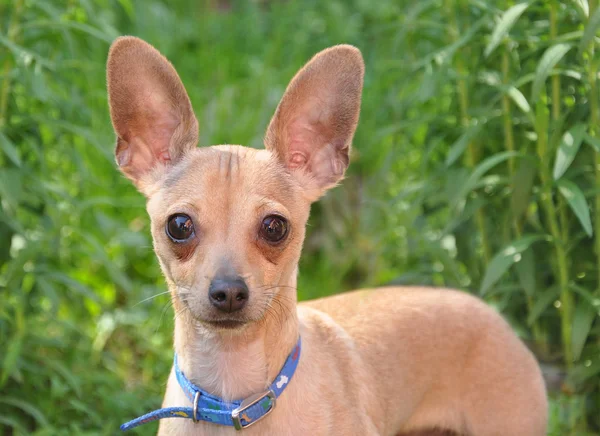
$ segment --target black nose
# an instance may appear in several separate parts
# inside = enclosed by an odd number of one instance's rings
[[[249,297],[249,290],[244,280],[237,278],[216,278],[212,280],[209,289],[209,299],[212,304],[221,311],[229,313],[241,310],[247,302]]]

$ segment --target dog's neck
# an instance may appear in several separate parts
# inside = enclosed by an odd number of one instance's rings
[[[180,367],[187,378],[204,390],[228,401],[243,399],[253,394],[262,392],[273,382],[298,339],[299,325],[296,308],[295,276],[291,284],[283,286],[278,290],[280,296],[278,304],[273,306],[281,309],[274,313],[267,313],[263,320],[247,327],[241,332],[209,331],[190,316],[189,311],[183,311],[175,318],[175,337],[174,344]]]

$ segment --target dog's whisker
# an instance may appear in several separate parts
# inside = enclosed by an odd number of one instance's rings
[[[154,295],[150,297],[144,299],[140,301],[131,307],[135,307],[145,302],[153,299],[166,294],[170,293],[170,290],[168,290]]]
[[[173,300],[171,299],[166,303],[161,312],[161,315],[158,322],[155,332],[156,333],[160,327],[162,323],[162,320],[166,311],[168,308],[173,306]]]
[[[297,287],[292,286],[288,285],[272,284],[262,284],[264,285],[259,285],[255,287],[258,289],[262,289],[266,288],[270,289],[277,288],[286,288],[290,289],[297,290]]]

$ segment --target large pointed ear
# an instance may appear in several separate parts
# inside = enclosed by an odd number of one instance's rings
[[[120,169],[143,192],[152,179],[153,170],[160,166],[167,167],[180,159],[189,150],[196,147],[198,139],[198,123],[194,115],[191,104],[184,87],[173,66],[154,47],[136,37],[120,37],[111,45],[107,63],[107,78],[110,112],[113,126],[117,136],[116,159]]]
[[[313,201],[320,197],[325,191],[341,180],[348,165],[351,143],[359,118],[364,72],[364,64],[360,51],[351,45],[338,45],[320,52],[301,69],[292,80],[279,104],[267,130],[265,141],[266,147],[277,155],[280,160],[300,182],[308,198]]]

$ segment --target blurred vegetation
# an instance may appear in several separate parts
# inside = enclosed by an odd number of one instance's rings
[[[228,142],[261,148],[263,132],[290,77],[318,50],[340,42],[355,44],[363,51],[367,67],[363,107],[348,179],[314,208],[302,262],[299,291],[302,300],[357,287],[399,283],[457,287],[470,290],[498,308],[550,369],[566,374],[552,400],[551,435],[600,433],[600,149],[598,80],[600,11],[595,0],[538,1],[522,3],[486,0],[327,0],[235,2],[132,0],[0,0],[0,434],[70,435],[115,434],[120,423],[159,406],[171,360],[172,313],[166,289],[153,254],[143,199],[115,169],[105,86],[105,59],[110,42],[120,34],[133,34],[149,41],[172,60],[187,87],[200,122],[201,146]]]

